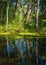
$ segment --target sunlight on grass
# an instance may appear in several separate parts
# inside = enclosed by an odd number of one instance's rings
[[[46,19],[41,20],[44,22],[46,22]]]

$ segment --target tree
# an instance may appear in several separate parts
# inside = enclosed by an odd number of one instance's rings
[[[31,18],[31,2],[32,1],[28,0],[27,11],[27,16],[26,23],[30,23],[29,22]]]
[[[37,6],[36,17],[36,27],[38,32],[39,30],[38,31],[39,28],[39,24],[38,26],[39,20],[39,6],[40,0],[37,1]],[[38,37],[36,37],[36,64],[38,65]]]

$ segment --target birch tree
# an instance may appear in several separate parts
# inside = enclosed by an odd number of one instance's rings
[[[8,15],[9,11],[9,5],[10,1],[11,0],[7,1],[6,10],[6,33],[8,30],[8,17],[9,13]]]
[[[38,32],[39,24],[38,26],[39,20],[39,8],[40,0],[37,1],[37,5],[36,16],[36,26]],[[38,65],[38,37],[36,37],[36,64]]]
[[[9,4],[10,0],[8,2],[7,0],[6,11],[6,33],[8,30],[8,16],[9,8]],[[7,48],[8,56],[10,59],[9,48],[8,37],[6,34],[6,40]]]
[[[28,2],[27,7],[27,18],[26,23],[30,23],[29,22],[31,18],[31,1],[30,0],[26,1]]]

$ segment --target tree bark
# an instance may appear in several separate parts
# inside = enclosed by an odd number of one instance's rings
[[[6,12],[6,33],[8,30],[8,21],[9,9],[10,0],[8,2],[7,0]]]
[[[37,1],[37,5],[36,16],[36,23],[37,33],[39,30],[38,31],[39,28],[39,23],[38,25],[39,21],[39,6],[40,0]],[[36,37],[36,64],[38,65],[38,37]]]
[[[27,10],[27,14],[26,23],[30,23],[29,22],[31,18],[31,2],[32,1],[28,0]]]

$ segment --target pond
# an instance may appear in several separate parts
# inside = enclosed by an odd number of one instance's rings
[[[0,65],[46,65],[46,38],[38,38],[38,41],[37,38],[31,38],[33,37],[27,38],[12,38],[12,40],[10,36],[10,38],[5,36],[0,36]]]

